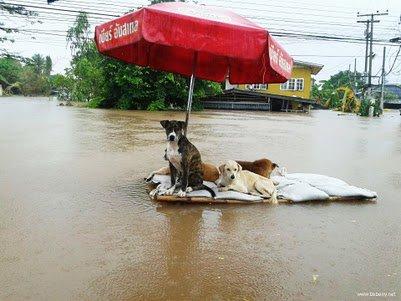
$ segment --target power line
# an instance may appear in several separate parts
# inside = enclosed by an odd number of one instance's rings
[[[280,19],[270,18],[268,19],[263,17],[257,16],[246,16],[246,17],[258,19],[271,21],[272,20],[280,22],[293,23],[298,23],[302,21],[303,20],[296,19],[298,20],[288,19]],[[310,21],[303,21],[303,23],[314,24],[324,25],[329,24],[327,25],[332,24],[338,26],[348,26],[344,24],[326,22]],[[53,7],[50,9],[55,10],[60,10],[66,12],[80,12],[76,10],[64,9],[62,9]],[[40,9],[49,9],[49,7],[38,6],[28,5],[31,7],[36,7]],[[118,15],[104,14],[102,12],[102,18],[107,15],[107,17],[112,16],[116,16]],[[86,12],[90,15],[91,14],[99,14],[91,12]],[[65,14],[65,15],[73,17],[75,15]],[[48,12],[39,12],[42,13],[50,13]],[[23,5],[22,3],[19,4]]]
[[[51,7],[46,7],[35,5],[27,4],[23,4],[23,6],[30,8],[42,9],[47,10],[56,11],[71,12],[76,13],[80,13],[81,11],[74,10],[68,9],[57,8]],[[114,17],[118,17],[121,15],[114,14],[98,13],[92,12],[94,13],[88,13],[90,14],[99,16]],[[16,4],[4,2],[1,2],[8,5],[10,5],[17,6],[21,4]]]
[[[234,7],[232,2],[229,3],[231,4],[225,5],[213,5],[213,6],[221,8],[226,8],[245,10],[250,11],[248,10],[261,12],[269,14],[269,15],[273,13],[288,14],[292,15],[295,13],[294,12],[288,9],[292,6],[284,5],[272,5],[270,4],[268,5],[269,9],[248,7],[250,6],[248,5],[245,7],[241,7],[235,6]],[[321,14],[316,14],[310,13],[310,7],[306,8],[303,6],[301,7],[299,6],[296,7],[291,7],[299,10],[305,9],[303,10],[308,9],[309,11],[307,14],[308,17],[312,16],[321,17],[332,19],[338,19],[344,21],[345,17],[336,15],[333,15],[333,10],[320,10],[320,11],[324,11],[330,13],[329,15]],[[235,4],[242,3],[240,4],[262,5],[259,3],[238,1],[240,2],[235,2]],[[279,12],[270,9],[270,7],[276,7],[281,8]],[[313,9],[313,11],[319,11],[318,9]],[[202,4],[206,4],[203,0]],[[283,10],[284,7],[287,10]],[[349,13],[352,14],[354,13]]]
[[[27,2],[23,0],[19,0],[18,3],[16,1],[15,4],[25,6],[31,5],[40,6],[42,10],[43,9],[67,9],[76,11],[79,10],[86,10],[90,9],[92,13],[97,13],[104,14],[104,11],[114,14],[114,13],[119,15],[129,10],[128,8],[125,10],[114,9],[110,9],[111,6],[110,3],[108,7],[104,6],[100,6],[91,4],[90,7],[86,6],[81,3],[79,5],[77,4],[72,3],[72,5],[69,0],[67,3],[63,2],[58,4],[54,4],[50,6],[44,5],[40,2],[35,1],[31,1]],[[132,9],[136,9],[136,7],[132,7]]]
[[[392,71],[394,67],[400,53],[401,49],[401,44],[397,52],[392,65],[389,70],[386,74],[386,76],[390,74]]]

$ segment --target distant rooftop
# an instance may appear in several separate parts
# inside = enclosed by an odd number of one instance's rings
[[[384,90],[389,92],[395,95],[400,101],[401,99],[401,84],[385,84],[385,88]],[[380,85],[374,85],[374,90],[378,91],[380,89]]]
[[[308,62],[296,60],[294,60],[294,67],[305,67],[310,69],[312,74],[315,75],[320,72],[324,65]]]

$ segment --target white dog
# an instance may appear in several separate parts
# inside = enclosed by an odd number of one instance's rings
[[[269,198],[272,204],[278,204],[277,195],[277,191],[273,181],[271,179],[267,178],[246,170],[242,170],[242,168],[236,161],[229,160],[224,164],[219,167],[220,173],[220,177],[216,182],[219,188],[219,191],[227,191],[232,190],[244,193],[248,193],[254,195],[261,196],[265,198]]]

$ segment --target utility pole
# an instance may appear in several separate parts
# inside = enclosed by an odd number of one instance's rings
[[[371,90],[372,82],[372,63],[374,55],[373,50],[373,44],[374,34],[373,36],[374,23],[380,22],[380,20],[375,20],[375,16],[381,16],[388,15],[388,10],[382,13],[378,11],[374,13],[367,14],[363,14],[357,13],[357,17],[365,17],[368,19],[361,21],[356,21],[359,23],[366,23],[366,30],[365,34],[366,38],[365,61],[365,72],[364,76],[367,81],[367,83],[365,79],[365,87],[362,99],[365,101],[370,101],[372,89]]]
[[[384,106],[384,95],[385,77],[386,73],[385,72],[385,60],[386,52],[386,48],[384,45],[383,50],[383,57],[382,70],[381,85],[381,89],[380,106],[381,112],[383,112]]]
[[[364,76],[366,76],[367,76],[368,66],[368,61],[369,53],[368,55],[369,41],[370,32],[369,34],[370,22],[370,20],[365,20],[367,21],[357,21],[360,23],[366,23],[365,37],[366,41],[365,52],[365,59],[364,72]],[[367,77],[365,79],[366,81]]]
[[[354,62],[354,75],[353,73],[354,77],[353,75],[354,87],[354,91],[356,94],[357,89],[357,85],[356,74],[356,68],[357,60],[355,57]]]
[[[358,11],[357,17],[369,17],[369,19],[362,21],[356,21],[359,23],[366,23],[366,38],[365,61],[365,76],[367,76],[367,87],[370,88],[372,83],[372,63],[374,55],[373,50],[373,33],[374,23],[378,23],[381,21],[379,20],[375,20],[376,15],[377,16],[381,16],[388,15],[388,11],[381,13],[378,10],[376,13],[366,14],[360,14]]]

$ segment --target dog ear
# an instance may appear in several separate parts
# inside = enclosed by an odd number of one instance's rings
[[[169,120],[164,120],[160,121],[160,123],[163,128],[167,128],[166,127],[169,122]]]
[[[224,172],[225,164],[221,164],[223,165],[220,165],[218,169],[219,169],[220,174],[223,174]]]
[[[184,121],[178,121],[179,126],[180,124],[181,129],[185,130],[186,124]]]
[[[242,171],[242,166],[238,163],[236,162],[238,166],[238,171]]]

